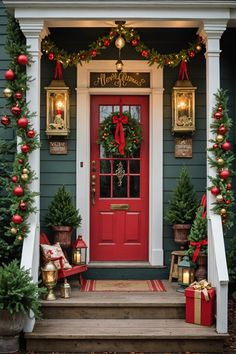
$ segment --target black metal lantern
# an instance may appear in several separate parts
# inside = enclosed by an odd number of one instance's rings
[[[81,235],[79,235],[72,245],[72,263],[75,265],[85,265],[87,262],[87,246],[85,242],[83,240]]]
[[[180,288],[176,291],[183,292],[184,292],[184,289],[194,282],[196,264],[190,261],[188,256],[184,256],[183,258],[178,265],[178,283],[180,286]]]

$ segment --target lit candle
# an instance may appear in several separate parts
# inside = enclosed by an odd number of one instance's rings
[[[51,282],[50,283],[55,281],[55,279],[54,274],[50,273],[48,273],[47,276],[47,282]]]
[[[57,115],[61,115],[63,111],[64,106],[62,101],[57,101],[56,104],[56,113]]]
[[[189,274],[188,270],[183,270],[183,283],[185,284],[189,284]]]
[[[75,254],[74,253],[75,258],[73,259],[75,259],[75,263],[78,264],[80,264],[81,260],[81,255],[79,251],[77,250]]]

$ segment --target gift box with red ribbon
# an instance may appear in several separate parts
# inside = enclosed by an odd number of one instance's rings
[[[208,326],[210,326],[214,323],[215,317],[215,288],[211,287],[211,285],[205,280],[201,280],[203,281],[193,283],[185,289],[186,303],[186,322],[191,323]]]

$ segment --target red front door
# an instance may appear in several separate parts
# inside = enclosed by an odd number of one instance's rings
[[[91,150],[90,171],[91,199],[90,216],[91,220],[90,249],[90,255],[91,261],[148,261],[148,245],[149,195],[149,163],[148,159],[149,155],[149,98],[146,96],[91,96]],[[133,157],[114,157],[106,154],[101,146],[96,143],[98,138],[99,124],[109,115],[113,112],[120,111],[121,107],[123,112],[129,111],[132,117],[136,119],[141,123],[143,139],[140,149],[136,151]],[[122,172],[118,179],[120,169]]]

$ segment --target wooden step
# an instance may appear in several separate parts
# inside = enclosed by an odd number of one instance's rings
[[[124,319],[63,319],[45,319],[37,322],[34,331],[25,335],[27,345],[26,350],[34,353],[45,352],[104,352],[182,352],[195,352],[222,353],[223,339],[227,336],[217,334],[214,327],[206,327],[190,324],[181,319]]]

